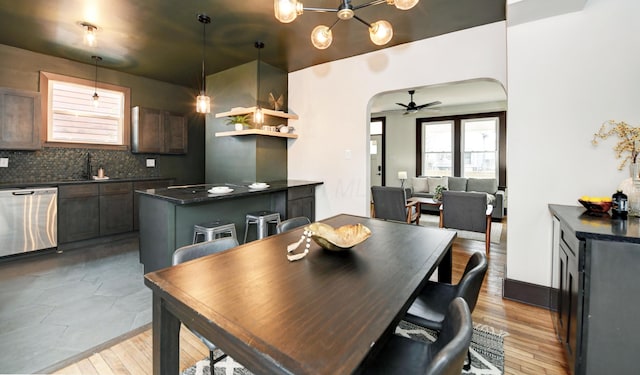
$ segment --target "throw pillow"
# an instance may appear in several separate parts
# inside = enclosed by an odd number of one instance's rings
[[[448,189],[448,177],[444,176],[442,177],[427,177],[429,190],[429,193],[434,194],[435,194],[435,190],[438,185],[442,186]]]
[[[469,178],[467,184],[467,191],[474,192],[483,192],[491,194],[496,194],[498,186],[497,185],[497,180],[493,178],[484,179],[476,178]]]
[[[412,184],[413,192],[428,192],[429,190],[428,182],[426,177],[413,177],[412,180]]]

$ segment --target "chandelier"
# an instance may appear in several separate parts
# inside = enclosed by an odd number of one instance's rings
[[[381,20],[371,23],[364,20],[355,14],[356,10],[373,5],[377,5],[385,3],[389,5],[394,5],[397,9],[404,10],[412,9],[420,0],[373,0],[363,4],[355,6],[351,4],[351,0],[342,0],[338,8],[314,8],[304,7],[302,3],[297,0],[274,0],[274,10],[275,16],[281,23],[289,23],[293,21],[305,11],[320,12],[332,12],[337,13],[338,18],[331,26],[319,25],[314,28],[311,34],[311,40],[313,45],[319,49],[327,49],[331,44],[333,39],[332,34],[332,28],[341,20],[349,20],[354,18],[368,27],[371,41],[377,45],[384,45],[388,43],[393,36],[393,30],[391,24],[385,20]]]

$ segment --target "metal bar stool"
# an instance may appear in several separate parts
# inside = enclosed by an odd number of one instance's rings
[[[206,241],[210,241],[220,237],[227,233],[232,237],[237,240],[235,224],[229,221],[215,220],[215,221],[204,223],[194,225],[193,244],[200,242]],[[198,241],[199,237],[202,237],[203,241]]]
[[[249,225],[256,224],[257,228],[257,239],[261,239],[269,235],[268,232],[268,224],[276,224],[276,225],[280,223],[280,215],[278,212],[270,211],[258,211],[254,212],[251,212],[246,215],[244,241],[246,244]]]

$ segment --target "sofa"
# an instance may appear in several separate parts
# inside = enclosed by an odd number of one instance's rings
[[[494,178],[472,178],[443,176],[441,177],[421,176],[419,177],[413,177],[411,183],[411,196],[432,198],[438,185],[444,186],[448,191],[471,192],[483,192],[487,194],[487,203],[493,205],[492,219],[503,219],[505,212],[504,206],[505,202],[505,192],[498,189],[497,180]],[[434,211],[438,211],[438,206],[422,205],[422,212]]]

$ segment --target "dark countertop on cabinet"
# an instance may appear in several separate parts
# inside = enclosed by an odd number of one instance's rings
[[[135,190],[138,193],[147,196],[168,201],[177,205],[185,205],[223,199],[231,199],[239,197],[260,194],[265,194],[289,190],[287,189],[308,186],[315,186],[323,184],[323,182],[298,180],[283,180],[279,181],[267,182],[270,186],[264,189],[249,189],[248,186],[252,183],[228,183],[173,186],[169,188],[161,189]],[[230,193],[216,194],[209,193],[208,190],[215,186],[227,186],[234,190]]]
[[[40,182],[22,182],[0,183],[0,189],[15,189],[31,187],[47,187],[65,185],[71,185],[93,183],[123,182],[139,182],[144,181],[167,180],[174,179],[171,177],[132,177],[128,178],[112,178],[104,180],[95,180],[81,179],[63,180]]]
[[[612,219],[609,214],[600,215],[588,214],[585,208],[578,206],[573,206],[549,204],[549,210],[570,228],[575,232],[577,238],[582,239],[590,239],[625,242],[640,243],[640,218],[629,216],[627,220]]]

